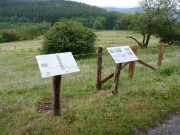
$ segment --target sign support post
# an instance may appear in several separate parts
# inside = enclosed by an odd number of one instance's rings
[[[129,73],[128,77],[132,79],[133,75],[134,75],[135,65],[135,61],[131,61],[133,62],[130,62],[129,67]],[[136,56],[137,52],[137,46],[134,46],[133,45],[132,50]]]
[[[60,97],[61,80],[62,76],[61,75],[57,75],[57,76],[52,77],[52,104],[53,114],[54,116],[59,115],[61,115],[61,105],[60,100],[61,102]]]
[[[119,63],[117,64],[116,65],[114,74],[114,78],[112,88],[112,93],[115,95],[119,94],[118,93],[118,86],[120,74],[122,63]]]

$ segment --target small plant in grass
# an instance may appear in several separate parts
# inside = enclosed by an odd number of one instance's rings
[[[96,39],[96,37],[95,33],[91,30],[85,27],[80,23],[66,20],[66,21],[61,22],[59,23],[55,23],[55,24],[51,30],[45,35],[45,39],[43,43],[42,52],[46,54],[54,53],[67,52],[69,51],[73,53],[74,55],[79,54],[94,53],[95,51],[94,47]]]
[[[160,75],[169,76],[177,71],[179,67],[177,66],[169,65],[165,65],[167,66],[164,66],[157,70],[157,71]]]

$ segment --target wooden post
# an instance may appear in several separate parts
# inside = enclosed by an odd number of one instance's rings
[[[119,94],[118,93],[118,86],[120,74],[122,63],[118,63],[120,64],[116,64],[115,72],[114,73],[114,78],[112,88],[112,93],[115,95]]]
[[[161,42],[159,50],[158,61],[157,66],[161,66],[163,58],[164,49],[165,45],[162,43]]]
[[[60,98],[60,93],[61,81],[61,77],[62,79],[61,75],[56,76],[52,77],[52,84],[53,88],[52,89],[52,105],[53,113],[55,116],[60,115],[61,115],[61,111]]]
[[[114,76],[114,73],[111,73],[108,77],[104,78],[101,82],[101,86],[103,84]]]
[[[153,70],[157,70],[155,68],[146,63],[139,59],[138,61],[137,59],[137,62]]]
[[[131,61],[133,62],[130,62],[129,67],[129,73],[128,77],[132,79],[133,75],[134,75],[135,65],[135,61]],[[133,46],[132,49],[132,51],[135,53],[133,54],[137,54],[137,46]]]
[[[131,63],[129,62],[125,62],[127,63],[122,63],[121,70],[122,70],[129,64]]]
[[[96,87],[99,91],[101,88],[101,84],[102,86],[101,80],[102,66],[102,56],[103,48],[102,47],[98,47],[98,52],[97,65],[97,82]]]

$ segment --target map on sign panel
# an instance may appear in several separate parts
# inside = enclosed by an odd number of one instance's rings
[[[108,51],[112,57],[114,59],[115,63],[122,63],[134,61],[138,60],[137,56],[136,56],[132,50],[131,50],[129,46],[121,46],[119,47],[113,47],[107,48]]]
[[[36,56],[36,57],[41,74],[43,78],[48,77],[59,75],[61,75],[75,72],[79,72],[80,70],[71,52],[67,52],[65,53],[58,53],[54,54],[42,55]]]

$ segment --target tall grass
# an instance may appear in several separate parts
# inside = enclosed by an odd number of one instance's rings
[[[180,111],[180,61],[179,57],[180,47],[166,47],[162,66],[158,67],[156,71],[151,70],[137,63],[133,79],[128,79],[128,66],[121,73],[119,84],[119,96],[113,96],[110,91],[112,84],[112,80],[110,80],[102,86],[102,91],[96,91],[96,57],[77,60],[79,66],[81,71],[78,73],[69,74],[62,77],[61,95],[61,101],[64,112],[61,117],[53,117],[50,113],[40,114],[38,110],[39,105],[51,102],[51,78],[42,79],[34,56],[39,55],[39,51],[29,49],[10,51],[0,51],[0,134],[84,134],[134,134],[135,130],[146,132],[150,126],[155,126],[159,122],[163,122],[163,120],[167,115],[176,111]],[[154,44],[152,44],[153,47],[149,49],[138,50],[138,57],[156,68],[158,47]],[[105,77],[114,71],[115,64],[110,55],[107,53],[103,55],[103,77]],[[99,38],[104,34],[108,35],[108,32],[102,33],[100,32]],[[100,44],[105,47],[112,45],[106,44]],[[109,31],[109,36],[112,36],[113,31]],[[117,36],[119,39],[119,35],[114,34],[113,37]],[[125,40],[122,44],[127,44]],[[110,39],[105,42],[110,42]]]

